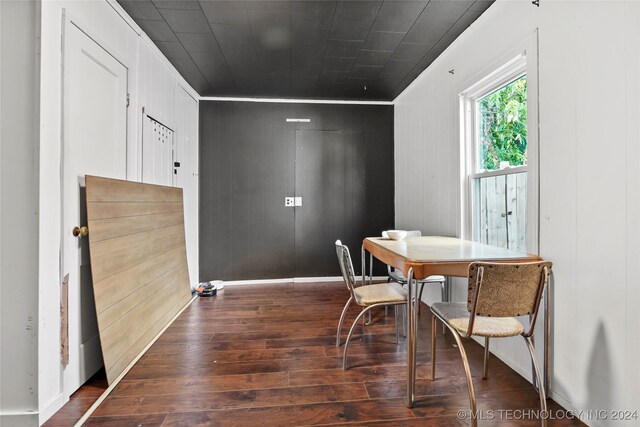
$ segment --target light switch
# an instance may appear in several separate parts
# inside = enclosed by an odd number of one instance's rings
[[[301,207],[302,205],[302,197],[295,197],[294,204],[297,207]]]
[[[285,197],[285,207],[294,207],[295,205],[294,201],[294,197]]]

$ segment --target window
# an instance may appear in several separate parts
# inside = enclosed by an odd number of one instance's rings
[[[525,56],[521,55],[473,86],[461,95],[463,109],[463,133],[465,158],[464,191],[466,198],[464,219],[467,223],[466,238],[496,246],[525,251],[527,247],[528,198],[527,194],[529,137],[528,132],[528,80]]]
[[[478,135],[477,142],[479,146],[477,171],[489,171],[526,165],[527,131],[526,74],[517,79],[494,91],[484,96],[477,101]]]

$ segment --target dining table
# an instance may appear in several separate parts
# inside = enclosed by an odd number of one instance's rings
[[[409,409],[413,407],[415,400],[416,361],[417,341],[417,309],[419,302],[416,296],[416,282],[433,275],[441,275],[447,277],[467,277],[469,264],[476,261],[491,262],[527,262],[543,260],[540,256],[516,250],[503,248],[453,237],[433,236],[421,236],[397,240],[381,237],[366,237],[362,245],[362,281],[366,284],[365,257],[368,251],[370,255],[369,283],[372,279],[372,262],[374,257],[385,264],[401,271],[407,279],[408,302],[407,307],[407,400]],[[550,295],[550,284],[544,292],[544,386],[549,397],[549,385]]]

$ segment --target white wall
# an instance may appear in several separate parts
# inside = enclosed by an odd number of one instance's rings
[[[181,164],[178,175],[177,187],[182,187],[185,209],[185,235],[188,258],[188,266],[192,289],[196,288],[199,281],[199,143],[199,127],[198,102],[191,97],[185,90],[177,86],[174,95],[174,114],[176,122],[177,159]]]
[[[38,288],[37,254],[38,236],[38,66],[39,5],[35,2],[1,1],[0,6],[0,66],[0,90],[2,94],[0,109],[1,170],[0,183],[0,346],[0,425],[32,425],[37,422],[38,398],[37,332],[38,314],[37,296]]]
[[[168,126],[175,127],[174,110],[174,92],[178,86],[196,100],[199,96],[184,80],[120,6],[112,0],[78,1],[60,1],[53,0],[42,2],[41,59],[40,146],[40,157],[47,160],[40,165],[40,193],[39,300],[39,407],[41,424],[64,404],[60,371],[59,348],[59,284],[64,273],[60,271],[61,221],[61,118],[62,90],[61,83],[63,13],[98,43],[127,67],[129,71],[128,79],[130,98],[127,129],[127,179],[137,181],[141,180],[142,148],[141,144],[143,108],[145,112],[162,118]],[[197,254],[188,253],[189,264],[197,263]]]
[[[570,409],[640,409],[640,309],[640,281],[637,272],[640,267],[640,155],[638,121],[640,117],[640,2],[542,0],[538,9],[528,1],[498,1],[458,39],[397,99],[395,108],[396,226],[400,228],[418,228],[429,234],[456,235],[459,231],[459,94],[473,77],[487,70],[494,61],[539,31],[540,174],[540,255],[554,262],[553,398]],[[491,347],[520,372],[528,374],[530,369],[522,342],[506,342]],[[588,421],[589,425],[610,425],[611,421]],[[460,286],[453,293],[462,300],[465,291]],[[640,425],[639,420],[624,425]]]

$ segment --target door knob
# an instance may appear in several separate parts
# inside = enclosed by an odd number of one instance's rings
[[[86,226],[78,227],[80,226],[75,226],[72,231],[73,236],[78,237],[84,237],[88,235],[88,227]]]

